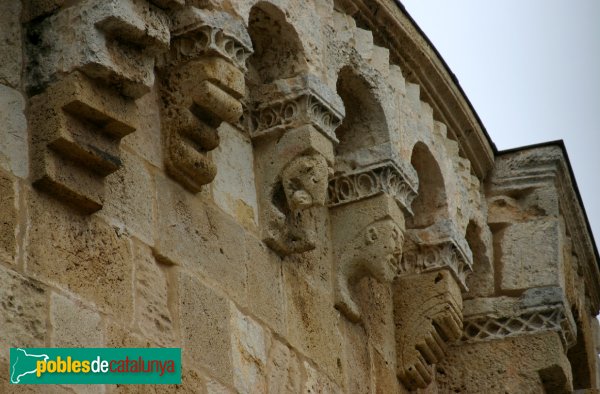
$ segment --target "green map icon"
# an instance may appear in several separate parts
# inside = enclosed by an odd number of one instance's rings
[[[45,354],[31,354],[20,348],[10,349],[11,355],[10,379],[12,384],[17,384],[21,383],[21,378],[27,375],[36,373],[38,361],[47,361],[50,357]]]

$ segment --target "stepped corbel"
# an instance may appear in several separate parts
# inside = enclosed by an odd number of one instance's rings
[[[162,130],[166,169],[171,176],[192,192],[199,192],[202,186],[209,183],[214,179],[217,170],[207,153],[219,146],[218,126],[224,121],[236,125],[242,114],[242,105],[240,101],[245,91],[244,73],[246,69],[245,62],[252,52],[252,43],[242,23],[225,12],[204,10],[192,7],[185,7],[173,13],[173,23],[171,49],[160,63],[162,110]]]
[[[399,276],[394,285],[394,299],[398,377],[408,389],[426,388],[432,381],[434,376],[432,365],[444,359],[448,344],[461,338],[463,323],[461,291],[466,291],[465,276],[472,268],[472,253],[467,243],[449,220],[444,220],[424,229],[407,229],[404,254],[399,269]]]
[[[137,110],[135,99],[149,92],[154,80],[154,57],[169,47],[168,19],[164,11],[147,1],[121,0],[88,0],[72,4],[67,3],[46,18],[39,18],[27,24],[29,63],[27,71],[28,89],[32,94],[28,114],[31,132],[31,164],[33,185],[86,214],[92,213],[102,208],[104,197],[104,178],[120,168],[119,140],[137,128]],[[34,2],[28,5],[33,8]]]
[[[334,131],[344,117],[344,110],[340,98],[317,78],[311,75],[303,75],[260,86],[252,95],[252,105],[249,128],[255,151],[258,182],[261,191],[260,212],[263,231],[263,239],[268,246],[283,256],[312,250],[316,247],[315,210],[325,205],[329,178],[333,161],[333,148],[337,141]]]

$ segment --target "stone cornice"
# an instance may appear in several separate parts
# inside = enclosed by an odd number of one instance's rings
[[[577,329],[572,314],[566,305],[561,289],[556,287],[529,289],[519,298],[501,297],[469,300],[464,302],[464,325],[462,341],[470,342],[495,340],[524,335],[531,335],[551,331],[557,332],[560,336],[566,349],[575,344],[577,336]]]
[[[493,195],[508,193],[529,188],[550,186],[557,188],[558,201],[560,209],[573,244],[573,250],[577,256],[584,274],[586,289],[586,293],[590,299],[592,309],[590,313],[596,315],[600,307],[600,272],[598,266],[598,256],[593,237],[587,221],[587,217],[580,198],[564,145],[560,142],[521,148],[501,153],[498,157],[496,167],[490,180],[489,193]]]
[[[343,0],[338,3],[346,13],[353,15],[359,26],[362,25],[372,31],[377,44],[390,49],[390,61],[400,66],[406,79],[410,82],[420,85],[422,99],[431,105],[434,111],[434,118],[447,125],[449,137],[457,141],[462,155],[471,161],[473,170],[482,181],[494,164],[494,148],[480,120],[457,81],[439,54],[423,33],[404,10],[402,5],[390,0]]]

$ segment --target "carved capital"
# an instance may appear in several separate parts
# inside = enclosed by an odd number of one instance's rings
[[[250,112],[250,134],[253,139],[277,136],[290,129],[307,125],[311,125],[320,132],[335,145],[338,141],[335,135],[335,129],[340,125],[345,114],[343,105],[340,98],[317,78],[311,75],[304,75],[298,77],[276,81],[272,84],[263,86],[254,94],[254,104]]]
[[[472,253],[465,239],[459,235],[450,221],[444,221],[425,229],[416,229],[408,230],[406,234],[405,250],[400,267],[400,275],[434,271],[447,267],[463,290],[467,292],[466,277],[472,270],[473,260]]]
[[[224,12],[199,9],[194,7],[186,7],[175,12],[172,16],[174,27],[171,31],[172,36],[170,52],[161,61],[161,66],[169,65],[177,65],[188,61],[210,56],[221,57],[242,71],[246,72],[246,60],[253,53],[251,40],[242,23],[228,13]]]
[[[462,340],[471,342],[480,341],[501,340],[510,337],[525,335],[531,335],[551,331],[557,332],[560,336],[566,350],[575,344],[577,335],[577,329],[572,314],[567,306],[561,289],[557,287],[529,289],[519,298],[504,297],[486,298],[470,300],[465,302],[465,315],[464,330]]]
[[[111,89],[101,86],[78,72],[74,72],[48,87],[44,93],[32,97],[30,101],[29,118],[31,134],[33,185],[65,202],[85,213],[93,213],[102,207],[104,196],[104,187],[103,178],[119,169],[121,165],[119,146],[120,139],[134,131],[137,123],[137,108],[134,102],[126,99]]]
[[[176,13],[171,50],[164,58],[161,63],[162,130],[165,155],[165,163],[168,173],[190,191],[199,192],[202,186],[211,182],[216,175],[217,168],[206,154],[218,146],[219,140],[217,129],[221,122],[237,123],[242,114],[242,106],[240,100],[245,90],[243,64],[247,56],[251,53],[249,39],[241,23],[223,12],[200,10],[193,7],[188,7]],[[232,31],[235,26],[240,33],[237,40],[227,31]]]
[[[411,207],[412,202],[417,194],[414,185],[408,179],[398,165],[392,159],[357,171],[337,176],[330,180],[328,191],[328,206],[333,207],[358,201],[383,193],[392,196],[407,213],[412,214]]]
[[[397,376],[409,391],[427,387],[433,380],[432,364],[439,363],[445,356],[448,343],[458,340],[462,333],[462,301],[460,288],[447,268],[433,272],[399,277],[394,284],[394,311],[396,330]]]

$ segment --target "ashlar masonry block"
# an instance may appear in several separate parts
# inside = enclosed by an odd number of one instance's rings
[[[267,392],[266,379],[267,349],[269,338],[266,332],[256,321],[240,312],[233,304],[232,307],[231,325],[232,331],[231,346],[233,365],[233,371],[234,385],[239,392],[258,392]]]
[[[160,346],[173,346],[175,338],[174,327],[174,317],[170,307],[174,296],[174,279],[171,274],[173,266],[162,264],[155,259],[150,248],[146,246],[136,242],[134,249],[134,257],[136,264],[136,295],[135,302],[136,324],[144,336]]]
[[[186,191],[170,179],[164,177],[156,177],[157,187],[157,233],[161,234],[154,248],[155,255],[160,259],[179,266],[191,272],[210,279],[229,294],[233,300],[243,305],[247,302],[246,287],[247,276],[245,263],[247,256],[244,229],[235,220],[208,201]]]
[[[29,161],[28,156],[28,143],[27,120],[25,116],[25,112],[26,102],[22,95],[19,91],[0,84],[0,124],[2,124],[0,131],[0,167],[20,178],[26,178],[28,174]]]
[[[267,364],[267,385],[269,392],[287,394],[292,394],[300,392],[302,376],[302,371],[300,361],[297,355],[288,347],[276,339],[273,339],[269,352]]]
[[[193,365],[197,365],[206,369],[216,377],[227,383],[233,383],[233,363],[231,349],[231,333],[230,322],[232,315],[230,307],[230,301],[202,283],[191,275],[183,273],[179,277],[179,307],[183,351],[182,356],[185,365],[187,359]]]
[[[3,347],[0,351],[0,359],[8,359],[9,347],[38,347],[44,345],[47,333],[46,319],[48,308],[48,292],[42,284],[36,281],[28,279],[13,271],[0,266],[0,312],[0,323]]]
[[[561,283],[562,262],[563,256],[562,249],[563,241],[561,236],[562,232],[559,220],[554,218],[545,218],[526,222],[514,223],[505,229],[501,243],[501,286],[503,290],[520,290],[535,287],[557,285]]]
[[[1,214],[0,225],[0,259],[14,264],[17,250],[16,230],[18,223],[17,201],[15,188],[16,184],[9,175],[0,170],[0,210]]]
[[[77,294],[87,302],[95,304],[99,310],[124,322],[130,322],[133,316],[132,272],[133,268],[130,241],[117,229],[107,224],[95,216],[81,216],[48,196],[29,190],[27,192],[27,209],[29,225],[25,247],[25,266],[26,272],[41,281]]]
[[[51,302],[50,312],[52,328],[52,345],[58,347],[103,347],[105,342],[104,337],[103,323],[100,314],[90,309],[86,308],[76,301],[55,293],[50,296]]]

